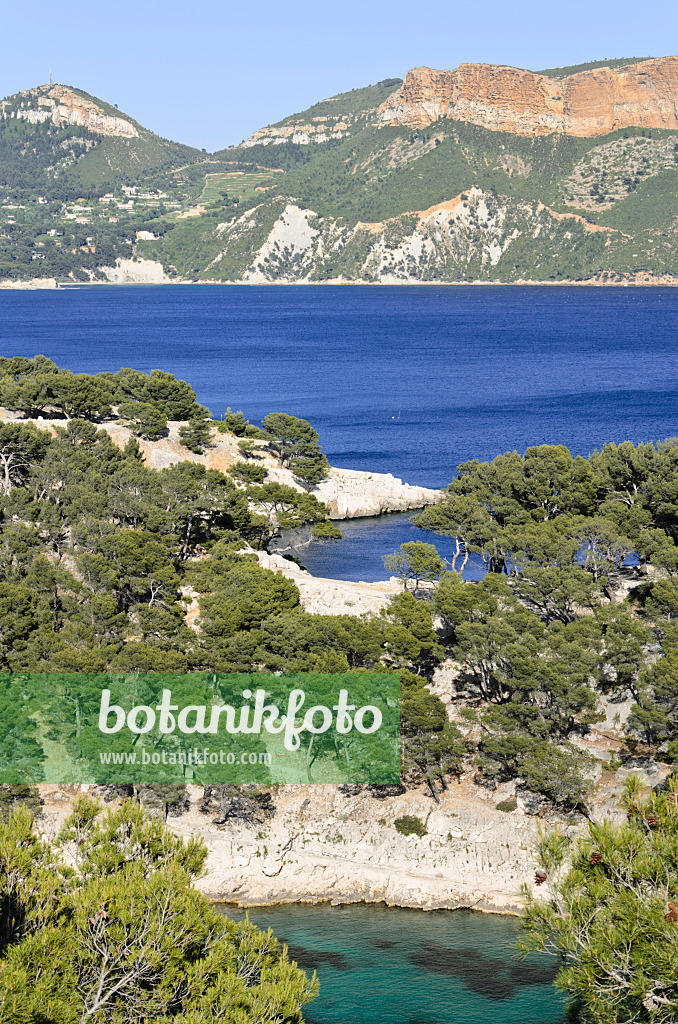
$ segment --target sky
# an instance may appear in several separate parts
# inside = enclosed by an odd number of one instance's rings
[[[565,3],[524,0],[511,4],[505,0],[432,0],[420,5],[412,0],[237,0],[117,0],[113,3],[72,0],[67,4],[35,0],[11,4],[6,0],[0,5],[4,43],[0,77],[0,97],[49,81],[50,68],[55,82],[78,87],[115,105],[161,136],[211,151],[241,142],[250,133],[336,93],[404,75],[410,67],[452,68],[465,61],[505,64],[534,70],[614,57],[678,55],[678,4],[673,0],[653,0],[646,4],[624,0],[569,0]]]

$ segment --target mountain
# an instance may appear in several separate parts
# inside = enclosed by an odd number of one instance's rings
[[[631,58],[539,72],[489,65],[463,65],[452,71],[414,68],[404,78],[334,97],[255,133],[238,146],[218,154],[245,175],[245,166],[269,169],[269,180],[235,203],[183,224],[159,243],[139,246],[145,255],[161,261],[168,272],[193,277],[200,252],[198,279],[261,281],[581,281],[672,280],[678,277],[678,58]]]
[[[170,164],[175,166],[202,158],[200,151],[161,138],[144,128],[132,118],[106,103],[83,92],[63,85],[45,85],[13,95],[0,102],[0,189],[26,191],[37,187],[50,193],[62,186],[96,187],[104,184],[111,188],[117,179],[133,177]]]
[[[134,237],[114,254],[156,261],[167,279],[262,282],[551,281],[678,281],[678,57],[620,59],[536,72],[486,64],[463,64],[453,70],[413,69],[404,77],[334,96],[255,133],[239,145],[211,155],[164,150],[166,163],[140,172],[140,160],[125,171],[159,200],[162,214],[149,210],[143,227],[136,213]],[[66,179],[106,146],[176,146],[158,139],[117,111],[78,92],[98,109],[80,112],[82,104],[38,91],[26,114],[14,113],[24,127],[78,132],[79,155],[63,173]],[[13,126],[12,119],[0,120],[0,169],[4,159],[3,124]],[[101,262],[88,276],[110,276]],[[0,277],[7,271],[0,251]]]
[[[107,280],[106,268],[116,267],[120,260],[132,259],[138,232],[159,236],[174,226],[173,216],[186,204],[194,201],[204,188],[206,153],[159,137],[120,110],[78,89],[50,84],[23,91],[0,101],[0,282],[44,278],[67,281]]]

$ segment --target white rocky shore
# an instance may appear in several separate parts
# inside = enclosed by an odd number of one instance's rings
[[[509,814],[495,809],[496,792],[483,801],[471,781],[461,780],[444,793],[437,804],[423,788],[408,791],[397,797],[377,798],[365,790],[351,797],[332,785],[280,786],[274,793],[275,815],[264,824],[214,824],[214,815],[199,811],[203,787],[190,786],[191,807],[180,817],[169,817],[168,824],[178,836],[202,836],[209,850],[206,873],[196,884],[211,899],[248,906],[290,902],[384,902],[389,905],[427,909],[473,908],[490,912],[516,913],[520,910],[519,886],[532,878],[535,866],[532,846],[536,831],[535,820],[519,810]],[[47,839],[55,836],[75,794],[88,787],[66,786],[40,786],[44,807],[38,826]],[[400,836],[393,822],[404,815],[415,815],[423,821],[428,833],[422,838]]]
[[[390,474],[382,474],[332,467],[327,477],[308,491],[328,506],[332,520],[377,516],[384,513],[405,511],[420,508],[442,500],[443,495],[440,491],[408,484]],[[197,455],[183,446],[179,438],[180,423],[172,421],[168,425],[167,435],[156,441],[138,439],[146,462],[151,468],[160,469],[182,461],[200,463],[223,472],[242,459],[235,436],[214,431],[211,442],[203,455]],[[286,484],[300,491],[304,489],[288,468],[280,468],[272,456],[262,451],[256,461],[267,468],[269,480]],[[132,435],[131,431],[113,420],[102,422],[100,427],[108,432],[116,444],[123,448]],[[56,426],[64,426],[67,421],[63,419],[38,419],[32,421],[38,428],[53,431]],[[0,408],[0,420],[12,420],[25,421],[21,415]]]
[[[533,883],[536,864],[534,845],[539,824],[530,795],[515,789],[514,781],[491,791],[462,776],[434,801],[424,785],[396,796],[378,797],[365,788],[350,796],[334,785],[278,786],[273,793],[276,814],[264,822],[220,821],[217,814],[200,811],[203,791],[201,786],[189,786],[190,808],[179,817],[169,817],[168,824],[178,836],[202,836],[209,850],[206,873],[196,884],[211,899],[247,906],[292,902],[383,902],[389,905],[433,910],[466,908],[495,913],[516,914],[521,911],[520,885]],[[662,774],[641,768],[602,773],[596,784],[595,819],[619,815],[618,800],[625,777],[634,770],[649,784],[657,784]],[[55,835],[79,786],[41,786],[44,807],[39,826],[47,838]],[[427,829],[424,837],[402,836],[394,827],[395,820],[408,814],[418,817]],[[582,816],[561,817],[560,827],[573,834],[585,826]],[[499,809],[507,800],[514,809]]]
[[[389,905],[429,909],[473,908],[492,912],[515,913],[520,909],[519,886],[533,877],[535,865],[532,844],[537,831],[533,820],[521,812],[507,813],[495,809],[494,801],[479,800],[472,782],[453,783],[437,804],[423,788],[410,790],[397,797],[378,799],[365,790],[351,797],[334,785],[284,786],[275,793],[276,813],[266,826],[200,824],[186,816],[170,821],[174,831],[188,836],[198,827],[209,848],[208,873],[197,885],[210,897],[246,906],[286,902],[384,902]],[[428,831],[422,838],[398,834],[393,821],[407,814],[419,817]]]

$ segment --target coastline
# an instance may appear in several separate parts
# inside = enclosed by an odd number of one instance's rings
[[[419,910],[426,913],[440,911],[452,913],[459,911],[469,911],[493,916],[518,918],[522,915],[519,909],[511,909],[499,910],[476,905],[472,906],[442,907],[423,907],[402,906],[396,903],[388,903],[383,900],[335,900],[329,897],[313,899],[300,899],[278,900],[266,903],[241,903],[237,901],[206,896],[212,905],[228,908],[236,908],[240,910],[255,909],[263,909],[280,906],[291,905],[316,905],[327,904],[331,906],[349,906],[354,905],[367,906],[379,906],[388,909],[400,909]]]
[[[200,835],[208,847],[207,874],[197,882],[198,888],[214,902],[235,904],[242,908],[288,903],[375,904],[425,910],[477,909],[484,912],[515,915],[521,912],[520,885],[533,879],[534,867],[533,843],[538,833],[535,819],[522,811],[508,813],[495,809],[503,793],[482,791],[468,778],[450,785],[437,804],[421,785],[396,796],[377,797],[366,790],[348,796],[335,786],[316,784],[278,787],[274,796],[276,814],[266,822],[209,822],[192,798],[189,812],[167,823],[180,836]],[[402,836],[394,827],[395,820],[406,814],[416,815],[426,824],[425,836]]]
[[[81,281],[59,282],[54,279],[39,279],[23,282],[17,282],[10,280],[0,281],[0,291],[61,291],[95,287],[155,287],[178,286],[239,287],[351,287],[375,288],[412,286],[419,287],[502,287],[561,287],[620,288],[633,287],[648,288],[678,287],[678,278],[670,277],[664,279],[630,276],[626,279],[615,281],[604,281],[593,278],[584,280],[541,281],[531,280],[501,281],[497,280],[441,281],[404,280],[400,281],[352,281],[337,279],[314,281],[303,279],[292,281],[263,281],[257,282],[245,281],[167,280],[157,281],[139,280],[117,281]]]
[[[326,476],[310,488],[304,488],[289,469],[280,467],[270,453],[263,453],[259,463],[267,468],[269,481],[284,484],[300,492],[312,494],[329,509],[329,517],[332,521],[357,518],[373,518],[385,513],[415,510],[443,500],[444,491],[406,483],[391,474],[363,471],[330,466]],[[242,458],[235,434],[220,434],[214,429],[210,443],[199,456],[181,444],[179,433],[181,422],[169,420],[165,436],[155,440],[137,438],[146,465],[154,469],[161,469],[180,462],[202,463],[207,468],[225,472]],[[30,419],[0,407],[0,422],[32,423],[37,428],[54,432],[57,426],[64,427],[68,419]],[[112,418],[96,424],[99,428],[106,431],[117,446],[122,449],[132,436],[131,430]]]

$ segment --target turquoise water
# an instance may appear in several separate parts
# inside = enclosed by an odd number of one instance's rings
[[[561,1024],[564,1019],[564,999],[553,987],[554,967],[551,958],[533,957],[526,963],[512,959],[519,926],[515,919],[463,911],[421,911],[362,904],[342,906],[291,904],[249,910],[249,918],[259,926],[272,928],[277,937],[288,944],[291,957],[310,974],[315,969],[320,981],[320,995],[307,1008],[304,1019],[311,1024]],[[244,917],[245,912],[224,906],[224,912],[235,918]]]

